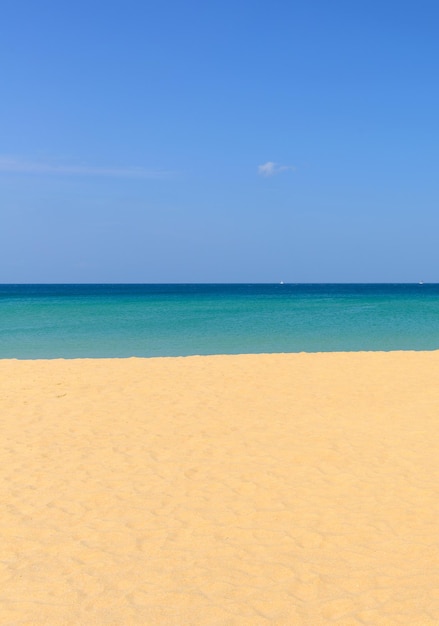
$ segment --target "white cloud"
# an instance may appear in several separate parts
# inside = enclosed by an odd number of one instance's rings
[[[5,172],[31,174],[65,175],[70,176],[95,176],[148,179],[166,178],[170,173],[165,171],[155,170],[139,167],[106,167],[83,165],[69,165],[53,164],[44,162],[30,161],[4,156],[0,156],[0,172]]]
[[[280,165],[274,162],[269,161],[264,164],[258,166],[258,172],[260,176],[268,177],[287,171],[294,171],[296,170],[295,166],[285,165]]]

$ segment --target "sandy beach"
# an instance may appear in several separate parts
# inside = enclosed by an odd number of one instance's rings
[[[7,625],[99,626],[104,625],[236,626],[251,625],[392,625],[423,626],[439,624],[439,464],[438,435],[439,405],[439,352],[379,352],[224,356],[144,359],[0,361],[1,493],[0,624]]]

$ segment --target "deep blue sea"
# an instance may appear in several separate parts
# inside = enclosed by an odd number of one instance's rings
[[[0,285],[0,358],[18,358],[22,359],[94,357],[165,356],[252,353],[380,350],[439,350],[439,284],[183,284],[141,285],[118,284],[82,285],[40,285]]]

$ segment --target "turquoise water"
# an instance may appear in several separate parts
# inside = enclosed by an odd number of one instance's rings
[[[265,285],[0,285],[0,358],[48,358],[156,356],[178,356],[198,354],[230,354],[243,353],[383,350],[426,350],[439,349],[439,284],[356,285]]]

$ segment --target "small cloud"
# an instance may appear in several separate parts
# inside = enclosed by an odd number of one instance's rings
[[[258,173],[263,176],[267,176],[265,177],[271,176],[275,173],[275,169],[276,165],[274,162],[266,162],[265,164],[261,165],[258,166]]]
[[[264,164],[258,166],[258,171],[259,175],[266,177],[270,177],[277,174],[287,171],[294,171],[296,170],[295,166],[284,165],[280,165],[274,162],[269,161]]]
[[[55,175],[80,176],[99,176],[129,178],[154,179],[167,177],[170,172],[149,169],[141,167],[107,167],[83,165],[69,165],[53,164],[42,162],[30,161],[4,156],[0,156],[0,172],[4,172],[30,174]]]

